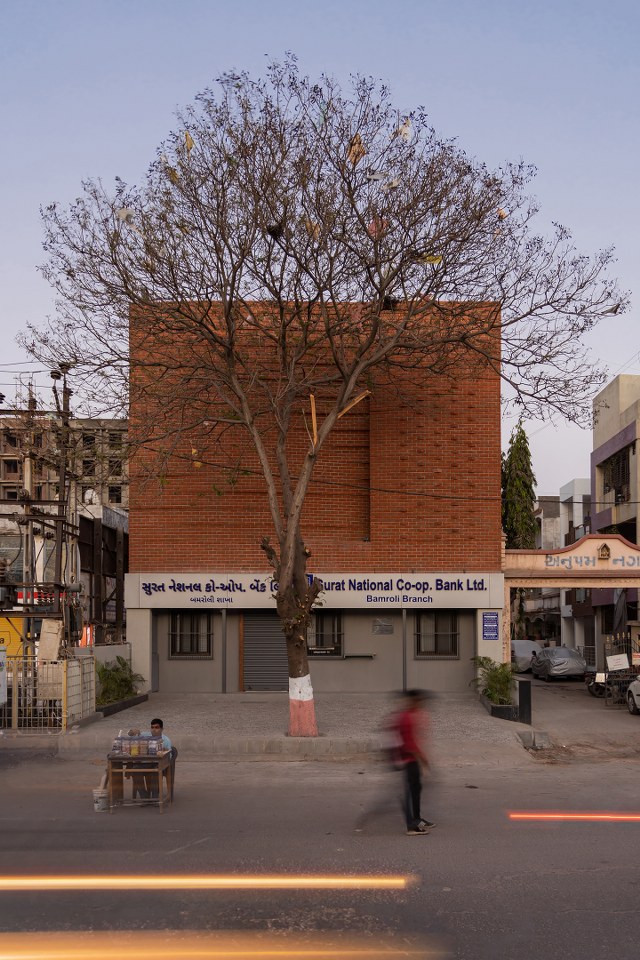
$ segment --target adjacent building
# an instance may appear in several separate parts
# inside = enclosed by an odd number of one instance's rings
[[[560,590],[561,644],[581,650],[589,666],[596,666],[594,613],[591,597],[592,589],[581,587]],[[591,481],[587,478],[578,478],[560,487],[560,546],[569,546],[591,532]]]
[[[67,423],[59,412],[42,410],[31,397],[24,407],[0,411],[0,557],[13,602],[4,602],[6,614],[0,623],[0,639],[16,653],[25,641],[32,642],[38,639],[41,617],[51,611],[54,585],[57,581],[72,590],[82,587],[73,602],[80,605],[90,641],[123,640],[125,631],[124,576],[128,559],[128,531],[127,422],[123,420],[68,419]],[[60,503],[61,482],[64,488],[62,517]],[[26,607],[31,616],[23,616]]]
[[[557,645],[560,641],[560,590],[556,586],[529,590],[524,601],[524,634],[542,645],[546,643]],[[536,534],[536,549],[549,551],[557,548],[561,545],[560,522],[560,502],[558,496],[540,496],[535,504]],[[517,613],[512,610],[512,622],[516,622]],[[512,603],[518,604],[518,597]]]
[[[597,395],[594,404],[593,449],[591,463],[592,531],[604,534],[611,532],[618,533],[631,543],[638,544],[638,508],[640,501],[640,451],[637,446],[640,433],[640,375],[619,375]],[[638,595],[635,589],[610,588],[592,591],[592,601],[597,617],[597,628],[602,636],[625,632],[629,623],[638,621]]]
[[[585,654],[589,663],[594,663],[594,613],[589,589],[573,587],[566,589],[559,583],[551,588],[540,588],[532,591],[525,604],[527,616],[527,635],[540,642],[579,648]],[[561,487],[559,496],[543,496],[538,499],[536,510],[538,529],[536,548],[550,552],[574,544],[582,537],[591,532],[590,520],[591,512],[591,484],[589,479],[575,479]]]

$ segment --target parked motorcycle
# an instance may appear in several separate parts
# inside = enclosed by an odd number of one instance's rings
[[[589,694],[595,697],[600,698],[604,697],[606,686],[604,682],[600,682],[596,680],[595,676],[591,676],[586,678],[587,689]]]

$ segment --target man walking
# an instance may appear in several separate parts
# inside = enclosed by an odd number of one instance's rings
[[[429,763],[422,745],[426,720],[424,705],[427,697],[424,691],[414,689],[407,691],[405,705],[395,716],[394,727],[398,737],[397,756],[397,765],[402,771],[404,782],[404,809],[408,835],[425,835],[436,824],[423,818],[420,811],[422,786],[421,769],[427,770]]]

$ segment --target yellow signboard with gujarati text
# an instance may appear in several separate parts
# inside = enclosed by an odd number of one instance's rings
[[[20,655],[23,651],[23,636],[24,622],[22,618],[8,617],[0,617],[0,644],[6,648],[6,654],[8,657]]]

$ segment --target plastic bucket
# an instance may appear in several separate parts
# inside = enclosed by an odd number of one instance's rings
[[[108,791],[103,789],[93,789],[93,796],[94,812],[108,812],[108,797],[109,799]]]

